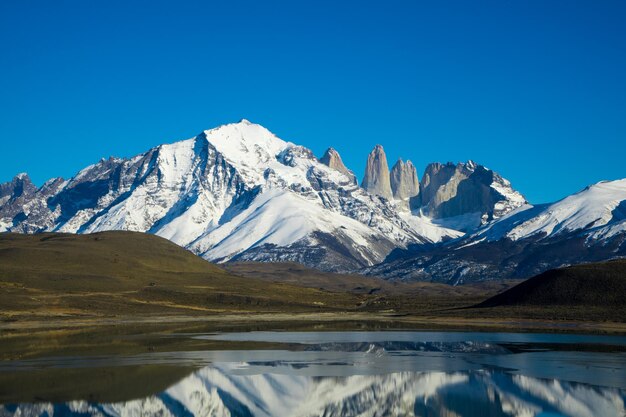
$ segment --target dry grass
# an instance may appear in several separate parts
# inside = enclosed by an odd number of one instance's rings
[[[321,304],[330,309],[352,309],[363,300],[358,295],[334,293],[312,288],[304,288],[286,284],[255,281],[233,275],[166,240],[152,235],[129,232],[106,232],[90,235],[75,235],[53,234],[29,235],[0,234],[0,318],[17,319],[55,317],[72,315],[111,316],[142,314],[187,314],[228,311],[306,311],[317,310]]]
[[[282,329],[290,328],[304,330],[418,328],[422,329],[543,331],[626,332],[625,316],[613,306],[502,306],[487,308],[468,308],[512,284],[512,282],[458,287],[426,283],[400,284],[354,275],[326,274],[293,264],[231,264],[226,271],[163,239],[150,235],[128,232],[107,232],[90,235],[67,235],[59,234],[25,235],[0,234],[0,356],[5,359],[23,356],[38,356],[66,352],[83,353],[100,351],[141,352],[164,343],[159,335],[164,331],[179,331],[190,326],[206,326],[199,330]],[[194,349],[202,346],[169,338],[172,343],[182,343],[167,348]],[[132,343],[126,337],[127,332],[134,334]]]

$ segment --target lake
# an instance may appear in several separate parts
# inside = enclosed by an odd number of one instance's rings
[[[258,332],[235,333],[192,333],[175,335],[199,341],[214,341],[220,349],[106,355],[41,357],[0,362],[0,371],[5,377],[0,394],[0,416],[350,416],[626,416],[626,336],[508,333],[404,331],[360,332]]]

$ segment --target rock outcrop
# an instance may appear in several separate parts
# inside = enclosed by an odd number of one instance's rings
[[[502,177],[497,173],[472,161],[466,163],[448,164],[434,163],[428,165],[422,178],[419,197],[415,202],[424,213],[433,218],[446,218],[460,216],[467,216],[463,229],[472,228],[498,218],[525,203],[525,198],[518,192],[512,189],[510,182]]]
[[[26,173],[22,173],[17,175],[9,182],[0,185],[0,200],[7,200],[20,197],[23,195],[28,195],[33,193],[38,189],[32,182],[29,177]]]
[[[33,184],[29,176],[25,173],[21,173],[16,176],[9,182],[0,185],[0,218],[7,219],[4,221],[0,221],[0,231],[3,231],[3,224],[13,224],[22,221],[21,211],[30,209],[25,207],[37,191],[37,187]]]
[[[355,177],[354,173],[345,166],[338,152],[334,148],[330,147],[326,151],[323,156],[320,160],[321,163],[344,174],[351,179],[354,184],[357,184],[356,175]]]
[[[393,198],[397,200],[406,200],[418,195],[420,186],[415,167],[410,160],[405,163],[400,158],[393,167],[390,176],[390,182]]]
[[[369,155],[367,161],[364,177],[362,183],[362,187],[370,193],[383,197],[391,201],[392,195],[389,171],[387,160],[383,147],[380,145],[376,145]]]

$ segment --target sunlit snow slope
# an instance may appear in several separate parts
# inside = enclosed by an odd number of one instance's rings
[[[590,236],[597,237],[606,236],[625,229],[626,215],[626,179],[601,182],[586,188],[555,203],[535,206],[525,205],[481,229],[476,235],[485,237],[489,240],[497,240],[505,237],[514,240],[522,239],[534,236],[543,237],[556,236],[577,231],[593,231]]]

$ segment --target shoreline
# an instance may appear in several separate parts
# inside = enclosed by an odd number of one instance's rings
[[[358,330],[369,324],[388,325],[395,329],[417,330],[474,331],[502,331],[516,333],[538,332],[543,333],[570,333],[593,334],[605,333],[626,335],[626,322],[541,319],[508,317],[497,318],[487,317],[454,317],[430,315],[350,312],[307,312],[301,313],[279,312],[230,312],[211,315],[147,315],[125,316],[100,316],[35,319],[8,319],[0,320],[0,340],[9,337],[19,336],[23,331],[49,331],[69,329],[80,330],[99,328],[110,326],[163,326],[167,327],[188,324],[205,324],[211,327],[224,328],[246,326],[274,327],[281,324],[306,328],[309,325],[338,325],[344,330]]]

